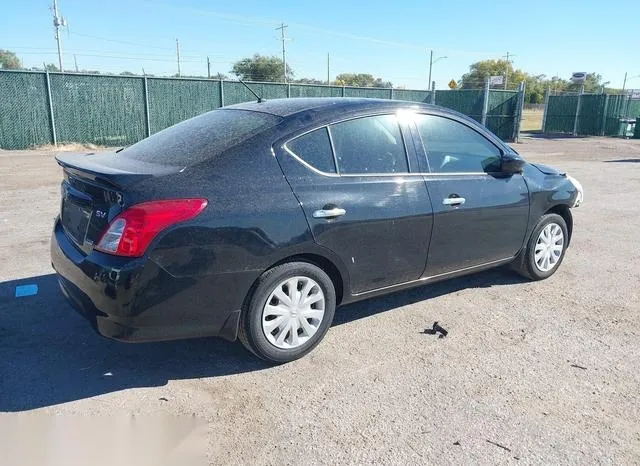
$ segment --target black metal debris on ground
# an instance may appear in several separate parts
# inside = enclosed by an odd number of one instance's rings
[[[432,328],[426,328],[422,333],[426,334],[433,335],[439,334],[439,338],[443,338],[447,336],[448,332],[448,331],[439,325],[437,321],[433,324]]]

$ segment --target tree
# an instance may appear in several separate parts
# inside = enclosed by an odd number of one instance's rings
[[[594,72],[591,73],[587,73],[586,78],[584,84],[584,93],[598,93],[602,85],[602,76]],[[582,84],[570,82],[565,89],[566,91],[575,92],[579,92],[581,88]]]
[[[56,65],[49,63],[50,64],[45,64],[45,70],[51,72],[56,72],[60,71]]]
[[[0,69],[22,69],[22,64],[20,60],[15,53],[4,49],[0,49]]]
[[[279,82],[283,81],[283,61],[279,58],[275,56],[263,56],[256,54],[250,58],[245,58],[237,62],[233,66],[232,73],[243,80],[273,82]],[[288,81],[292,79],[295,74],[287,64],[286,76]]]
[[[120,73],[120,76],[135,76],[135,73],[128,71],[124,71]]]
[[[220,80],[227,80],[229,79],[227,75],[219,72],[211,76],[211,79]]]
[[[526,80],[526,74],[520,70],[514,70],[510,61],[499,59],[500,60],[491,59],[477,62],[470,65],[468,73],[464,74],[461,78],[461,83],[460,87],[464,89],[478,89],[483,87],[487,78],[491,76],[506,76],[508,83],[518,83]]]
[[[384,81],[380,78],[376,78],[372,75],[368,73],[342,73],[336,77],[336,84],[340,85],[358,87],[370,87],[389,88],[394,86],[390,81]]]
[[[309,84],[322,85],[326,84],[326,81],[319,80],[314,78],[302,78],[298,79],[293,81],[293,82],[301,84]]]

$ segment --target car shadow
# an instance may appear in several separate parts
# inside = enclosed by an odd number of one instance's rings
[[[262,370],[270,367],[245,350],[241,345],[214,338],[205,338],[157,343],[129,344],[108,340],[95,333],[84,319],[73,310],[59,291],[55,274],[49,274],[21,280],[0,282],[0,412],[15,412],[50,406],[131,388],[165,386],[169,380],[213,377]],[[334,325],[340,325],[420,301],[467,288],[486,287],[499,284],[515,284],[523,281],[512,273],[498,269],[368,300],[342,307],[336,312]],[[25,285],[37,285],[37,294],[16,298],[16,287],[34,294],[35,287],[22,288]]]
[[[607,160],[603,162],[605,163],[640,163],[640,158],[630,158],[629,159],[625,159]]]

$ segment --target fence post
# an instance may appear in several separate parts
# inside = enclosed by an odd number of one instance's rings
[[[490,82],[488,76],[485,81],[484,93],[483,102],[483,106],[481,120],[482,125],[486,127],[487,125],[487,118],[489,103],[489,98]]]
[[[547,111],[549,103],[550,91],[550,87],[549,87],[545,90],[544,105],[543,113],[542,126],[542,133],[545,133],[547,115]]]
[[[430,99],[430,103],[433,105],[435,105],[436,101],[435,82],[436,81],[432,81],[431,86]]]
[[[609,95],[605,93],[605,100],[603,108],[603,113],[602,118],[600,135],[603,136],[605,135],[607,116],[609,101]]]
[[[220,78],[219,85],[220,103],[220,107],[224,107],[224,81],[221,79]]]
[[[394,100],[394,89],[392,87],[388,90],[390,90],[390,100]]]
[[[290,98],[291,96],[291,84],[289,83],[287,83],[287,98]]]
[[[575,115],[573,131],[573,136],[577,136],[578,126],[578,120],[581,107],[582,99],[582,95],[584,91],[584,84],[582,84],[578,98],[576,110],[576,115]]]
[[[342,89],[342,97],[345,97],[345,87],[343,84]]]
[[[524,102],[525,93],[526,85],[523,80],[520,84],[518,94],[517,102],[517,106],[514,120],[514,142],[519,142],[520,132]]]
[[[150,118],[149,100],[148,93],[148,82],[146,74],[143,77],[144,99],[145,118],[146,132],[146,136],[148,137],[151,135]]]
[[[45,66],[46,82],[46,86],[48,102],[49,113],[50,115],[51,129],[53,145],[57,147],[57,138],[55,121],[54,114],[50,81],[50,77],[49,72]]]

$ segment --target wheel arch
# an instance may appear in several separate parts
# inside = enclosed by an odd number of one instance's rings
[[[573,218],[570,207],[565,204],[558,204],[546,210],[545,215],[553,213],[559,215],[564,219],[567,226],[568,234],[569,237],[567,243],[567,247],[569,246],[571,241],[573,229]]]
[[[265,270],[269,270],[274,267],[285,263],[296,262],[305,262],[313,264],[323,270],[329,277],[333,283],[336,294],[336,305],[339,305],[343,299],[345,290],[348,290],[348,286],[344,274],[333,261],[322,255],[314,253],[302,253],[289,256],[280,260],[269,267]]]

